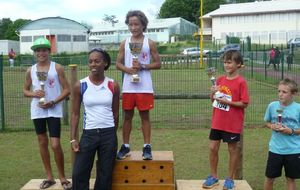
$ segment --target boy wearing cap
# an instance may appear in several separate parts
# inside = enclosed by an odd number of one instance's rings
[[[64,165],[64,156],[60,142],[61,125],[60,120],[62,116],[62,102],[70,93],[70,88],[68,83],[62,66],[54,62],[50,61],[49,57],[51,46],[50,42],[44,38],[40,38],[35,40],[31,49],[33,50],[37,60],[37,63],[27,69],[25,79],[25,83],[23,89],[24,96],[32,98],[31,105],[31,118],[34,124],[36,133],[38,138],[40,153],[46,173],[47,177],[40,185],[40,189],[45,189],[55,184],[55,183],[50,162],[50,155],[48,147],[48,138],[46,125],[48,127],[49,135],[52,149],[54,153],[55,160],[57,167],[61,184],[65,190],[70,190],[72,187],[71,183],[65,178]]]

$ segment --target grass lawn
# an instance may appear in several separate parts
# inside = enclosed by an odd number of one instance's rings
[[[158,150],[173,151],[175,159],[175,179],[182,179],[191,180],[204,179],[209,173],[208,150],[208,137],[209,129],[153,129],[152,134],[152,140],[153,150]],[[0,133],[0,138],[1,142],[0,147],[0,185],[1,189],[10,190],[16,190],[20,188],[31,179],[38,178],[44,178],[45,176],[38,149],[38,145],[34,131],[25,131],[21,132],[8,132]],[[244,132],[244,145],[243,176],[254,190],[260,190],[263,188],[264,174],[268,149],[268,143],[270,135],[270,130],[263,128],[246,128]],[[62,134],[62,143],[65,154],[65,168],[67,177],[71,176],[71,158],[69,139],[69,131],[64,130]],[[221,145],[219,160],[219,174],[220,178],[225,178],[227,174],[228,153],[226,144]],[[131,140],[131,150],[141,150],[143,141],[140,129],[136,128],[132,131]],[[284,189],[285,181],[283,177],[276,180],[274,190],[279,190]],[[55,176],[57,179],[57,172],[54,161],[52,158],[52,164]],[[121,130],[118,131],[119,142],[121,142]],[[300,186],[300,182],[298,179],[297,183],[298,189]],[[94,170],[92,176],[95,177]]]

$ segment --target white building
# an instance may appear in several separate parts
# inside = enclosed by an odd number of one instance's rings
[[[88,45],[89,29],[85,26],[75,21],[68,19],[60,17],[47,17],[43,18],[29,22],[21,27],[16,31],[20,37],[20,50],[21,54],[33,53],[30,48],[32,45],[34,40],[41,37],[46,37],[50,41],[51,45],[51,53],[60,53],[64,52],[69,53],[73,53],[84,52],[88,51]]]
[[[20,52],[20,48],[19,41],[9,40],[0,40],[0,54],[7,55],[8,55],[8,54],[11,48],[12,49],[13,49],[15,53],[19,54]]]
[[[275,44],[280,44],[285,43],[290,39],[300,36],[300,0],[273,0],[271,1],[260,1],[248,3],[230,4],[220,5],[219,9],[215,10],[203,16],[203,33],[206,38],[210,38],[221,41],[223,43],[225,42],[226,36],[234,36],[242,38],[251,37],[252,42],[256,43]]]
[[[150,20],[148,24],[147,29],[144,34],[151,39],[157,42],[170,42],[172,36],[179,35],[192,35],[198,31],[198,26],[182,18],[176,17],[178,18],[172,18],[160,19]],[[118,44],[125,39],[131,35],[127,25],[124,23],[115,23],[114,27],[110,24],[100,24],[92,29],[90,39],[89,37],[90,42],[97,42],[101,44],[117,43]]]

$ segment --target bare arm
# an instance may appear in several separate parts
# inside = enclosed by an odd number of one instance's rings
[[[71,125],[71,140],[76,140],[76,141],[72,143],[72,148],[75,152],[79,151],[79,145],[77,141],[79,139],[75,139],[77,138],[78,131],[77,133],[79,121],[80,115],[80,107],[81,103],[80,90],[80,83],[78,80],[75,85],[74,85],[72,97],[72,102],[71,119],[70,123]]]
[[[116,82],[114,82],[114,92],[112,105],[112,109],[115,125],[116,130],[118,128],[119,118],[119,110],[120,94],[120,88],[118,83]]]
[[[29,67],[26,72],[25,77],[25,82],[23,88],[23,93],[25,97],[38,98],[44,97],[45,96],[45,92],[43,90],[31,91],[32,80],[31,77],[31,67]]]
[[[150,64],[145,65],[145,68],[149,70],[156,69],[160,69],[161,67],[161,63],[159,55],[155,42],[149,39],[149,43],[150,51],[152,58],[152,63]]]
[[[121,42],[120,46],[119,51],[116,62],[116,68],[121,71],[125,73],[131,74],[135,74],[137,70],[133,68],[129,68],[124,65],[125,55],[125,41]]]

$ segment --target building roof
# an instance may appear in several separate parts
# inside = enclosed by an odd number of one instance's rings
[[[82,24],[70,19],[59,17],[47,17],[39,19],[27,23],[22,26],[15,31],[19,32],[22,30],[33,30],[46,29],[44,28],[51,29],[61,29],[63,28],[77,30],[84,30],[89,31],[89,28],[83,25]]]
[[[180,17],[176,17],[174,18],[170,18],[158,19],[150,20],[148,24],[147,29],[158,28],[168,28],[177,24],[181,22],[182,21],[189,22],[189,21],[186,20]],[[93,31],[115,31],[116,29],[119,30],[128,30],[128,26],[127,26],[124,21],[123,23],[116,23],[113,28],[110,23],[102,23],[94,26],[92,30]],[[191,24],[194,24],[192,23],[190,21],[190,25]],[[195,26],[197,26],[196,24]]]
[[[207,18],[223,16],[243,15],[252,14],[260,14],[276,12],[276,13],[281,12],[300,12],[300,1],[298,0],[272,0],[270,1],[257,1],[248,3],[228,4],[220,5],[219,9],[217,9],[211,12],[204,15],[203,18]]]

